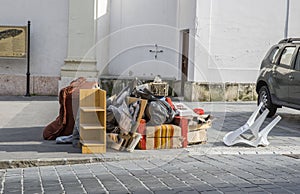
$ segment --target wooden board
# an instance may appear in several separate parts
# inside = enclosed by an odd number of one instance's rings
[[[137,129],[144,114],[145,109],[147,105],[148,100],[147,102],[147,100],[136,98],[130,97],[127,99],[127,103],[128,105],[137,101],[138,100],[140,100],[141,101],[139,114],[137,120],[136,124],[133,128],[133,132],[136,132]]]
[[[97,145],[82,145],[82,154],[89,154],[106,153],[106,145],[102,144],[104,145],[99,145],[99,144]]]
[[[106,91],[99,89],[81,89],[80,92],[80,141],[82,145],[82,154],[99,153],[106,153]]]

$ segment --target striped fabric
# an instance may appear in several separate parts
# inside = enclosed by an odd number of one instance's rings
[[[181,128],[179,126],[168,124],[163,124],[165,125],[153,126],[147,126],[145,132],[141,135],[146,135],[146,137],[160,138],[161,137],[177,137],[181,136]]]
[[[165,149],[178,148],[182,148],[182,137],[178,137],[162,138],[147,138],[144,136],[143,136],[139,144],[139,148],[143,150],[158,149]]]
[[[139,128],[138,132],[142,134],[142,139],[141,139],[139,144],[139,148],[143,150],[150,149],[163,149],[178,148],[182,147],[182,143],[183,139],[181,135],[181,127],[174,125],[168,124],[164,124],[166,125],[155,126],[139,127]]]

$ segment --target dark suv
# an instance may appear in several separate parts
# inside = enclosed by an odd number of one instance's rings
[[[256,91],[258,94],[258,104],[263,101],[264,105],[262,111],[266,108],[268,108],[270,112],[269,111],[268,117],[272,117],[276,112],[277,108],[281,108],[283,106],[292,108],[300,110],[300,38],[290,38],[281,40],[278,44],[271,47],[263,60],[260,68],[260,72],[256,84]]]

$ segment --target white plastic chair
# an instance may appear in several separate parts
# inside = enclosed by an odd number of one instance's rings
[[[260,130],[260,128],[263,123],[269,112],[268,108],[256,119],[257,115],[259,114],[259,110],[262,108],[263,104],[262,101],[257,108],[244,125],[237,129],[228,133],[223,137],[223,141],[225,145],[230,146],[240,143],[243,143],[251,146],[256,147],[260,145],[265,146],[269,145],[269,142],[267,138],[268,134],[281,119],[281,117],[277,116],[272,122],[267,125],[264,129]],[[252,133],[252,135],[250,138],[246,138],[243,134],[244,133],[250,129]]]

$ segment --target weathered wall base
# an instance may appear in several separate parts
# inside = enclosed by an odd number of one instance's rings
[[[255,89],[255,83],[206,83],[190,82],[186,82],[184,86],[184,100],[197,102],[201,101],[205,102],[216,101],[253,101],[257,100],[257,95]],[[117,94],[126,86],[130,84],[133,80],[123,79],[100,79],[99,83],[102,88],[107,91],[107,95]],[[181,83],[182,82],[163,80],[168,82],[170,87],[169,88],[169,96],[176,96],[180,93]],[[149,82],[149,80],[140,80],[144,82]]]
[[[257,99],[257,95],[255,89],[255,83],[204,83],[190,82],[186,82],[185,85],[185,100],[190,101],[256,101]]]
[[[35,75],[31,76],[30,77],[30,94],[33,95],[53,95],[57,96],[58,94],[58,85],[59,77],[33,76]],[[26,76],[24,75],[12,75],[0,74],[0,95],[25,95],[26,93]]]
[[[205,102],[214,101],[253,101],[257,100],[257,95],[255,89],[255,83],[208,83],[190,82],[186,82],[184,86],[184,100],[189,101],[197,102],[201,101]],[[53,95],[57,96],[59,88],[59,77],[31,76],[30,83],[30,94],[35,95]],[[26,75],[4,75],[0,75],[0,95],[26,95]],[[117,79],[110,79],[106,80],[98,80],[102,88],[107,91],[108,96],[113,94],[117,94],[126,86],[132,84],[132,79],[123,79],[125,80]],[[169,95],[173,96],[177,96],[180,91],[181,83],[177,81],[163,80],[168,82],[170,87],[169,90]],[[144,82],[149,82],[149,80],[141,80]]]

